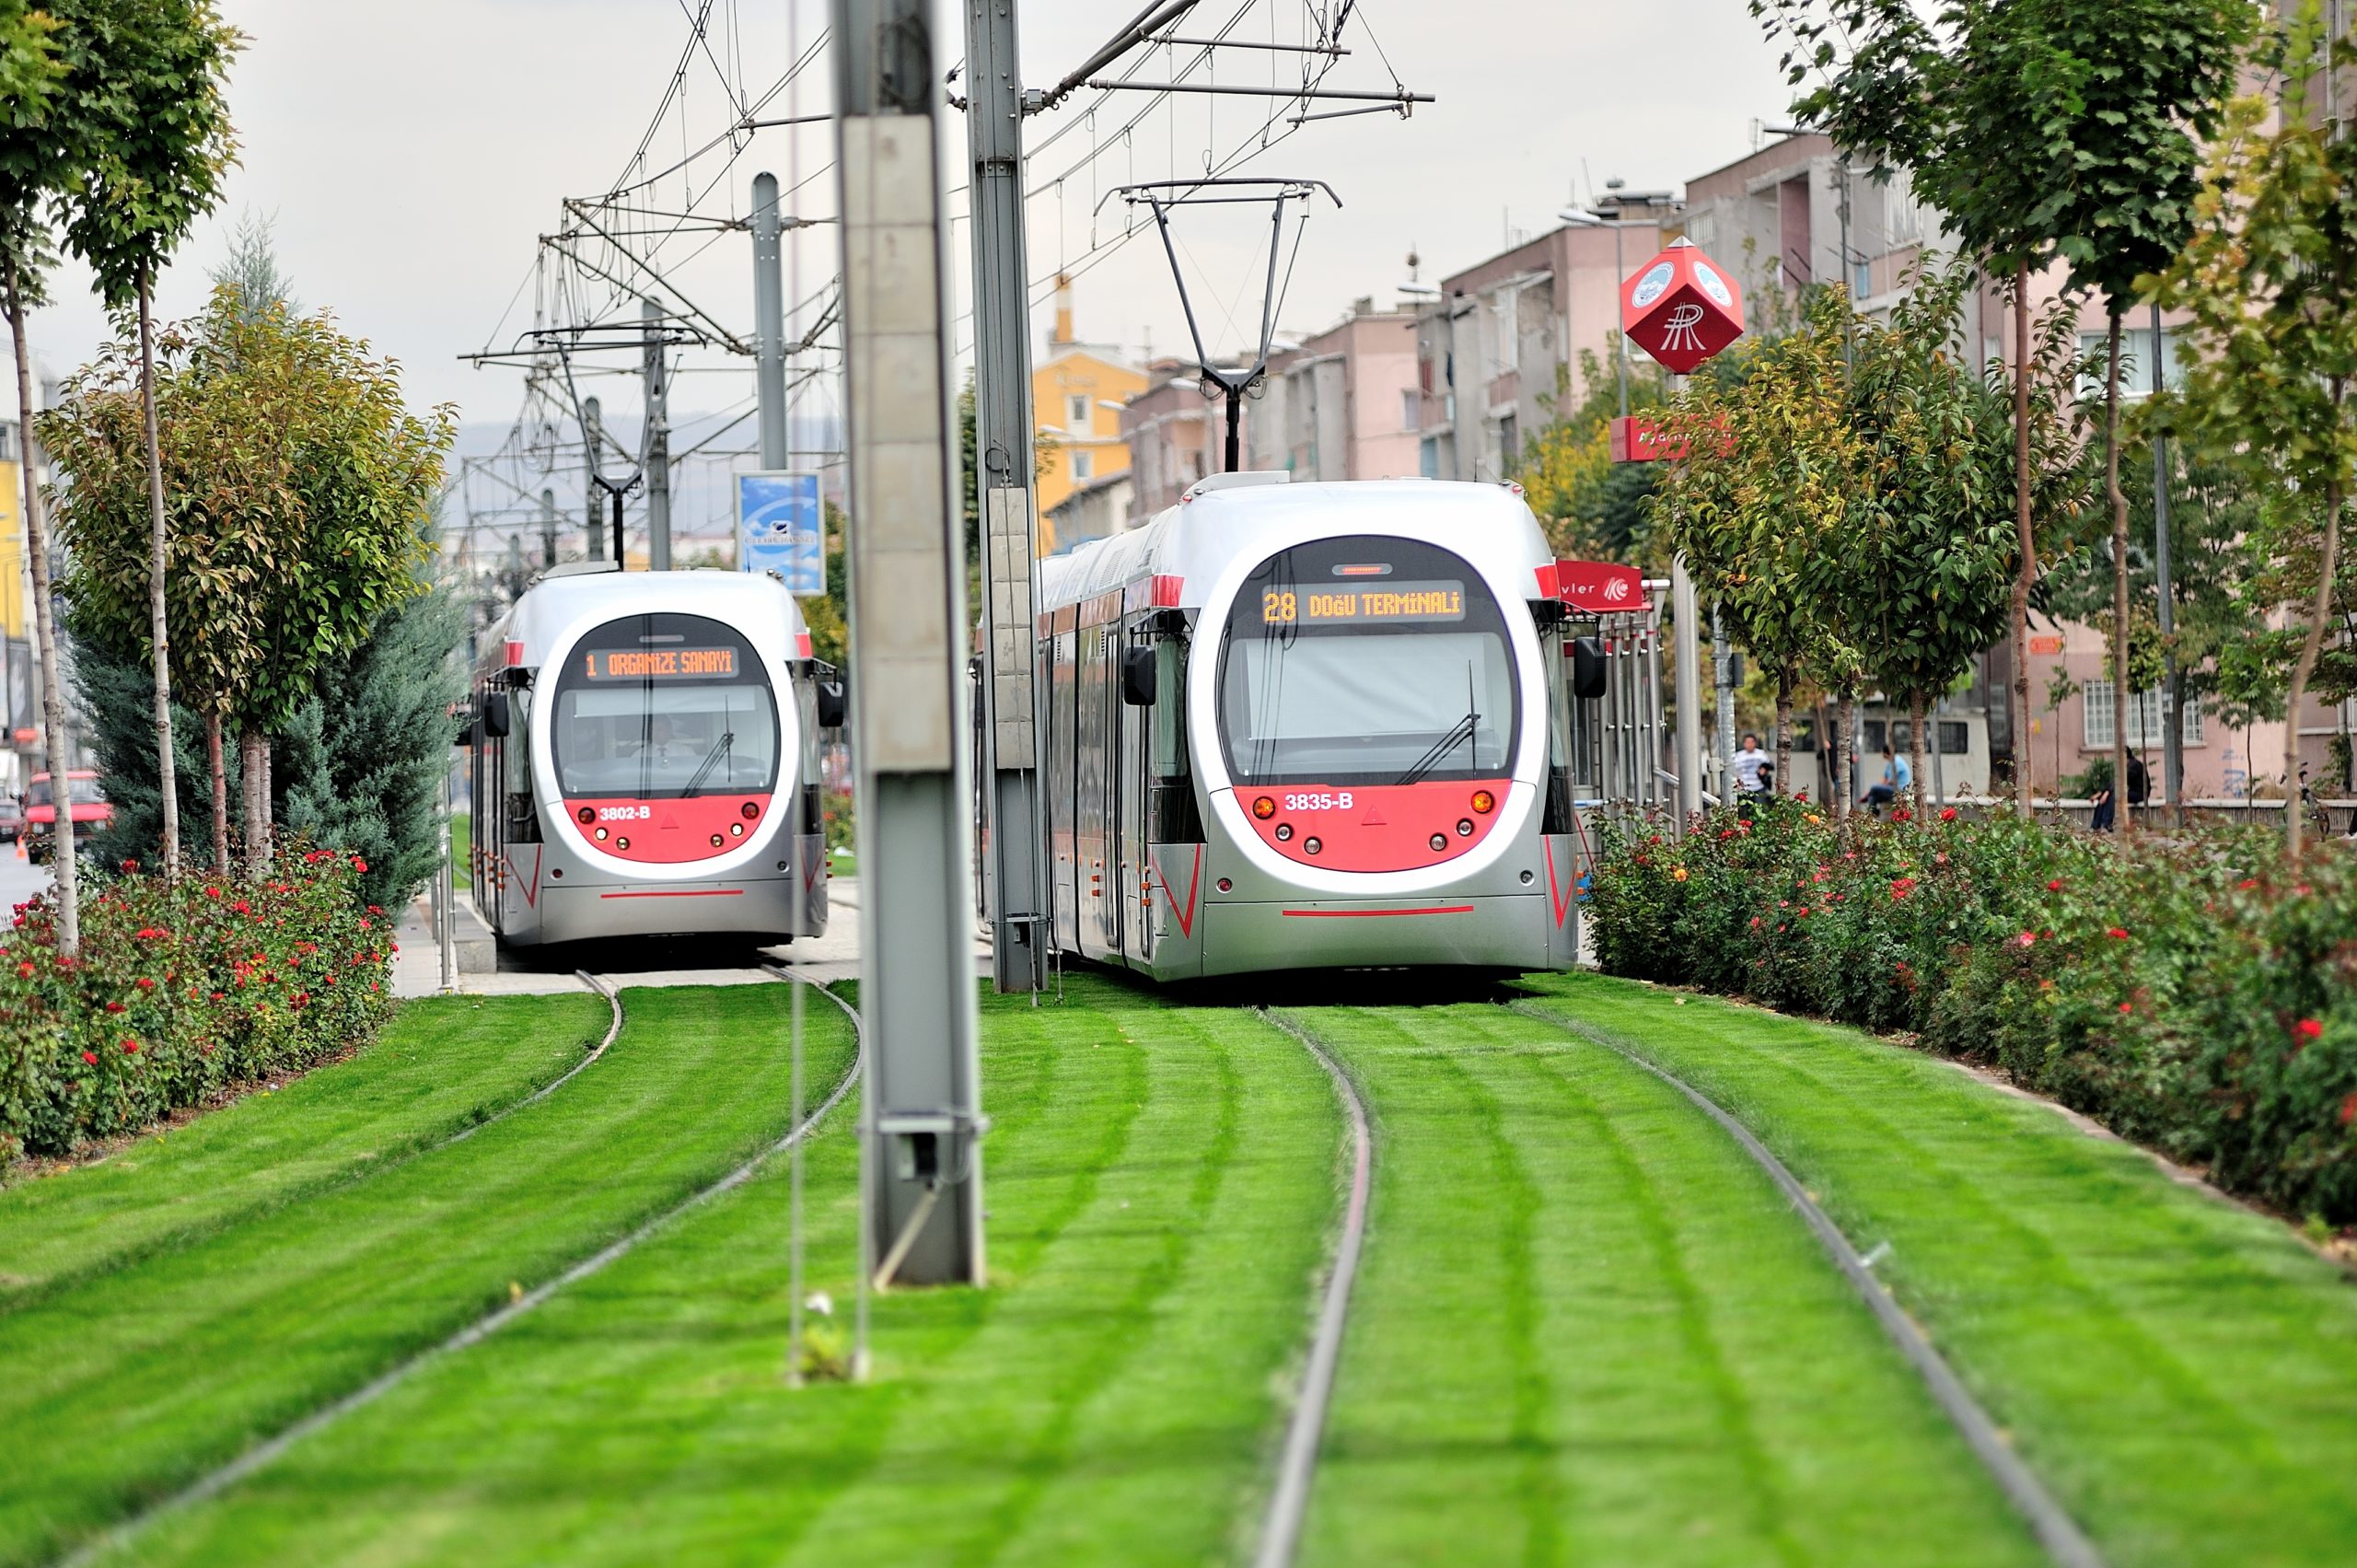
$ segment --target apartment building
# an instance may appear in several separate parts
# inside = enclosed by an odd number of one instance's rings
[[[1167,357],[1148,366],[1145,389],[1127,401],[1120,411],[1118,430],[1131,459],[1130,517],[1140,523],[1178,502],[1192,483],[1224,468],[1225,404],[1203,396],[1196,366]],[[1260,418],[1259,405],[1247,402],[1242,420],[1247,451]]]
[[[1413,309],[1376,310],[1372,296],[1362,296],[1341,322],[1271,356],[1266,388],[1252,410],[1245,467],[1256,470],[1281,470],[1304,482],[1401,477],[1418,473],[1422,396],[1418,378],[1417,318]]]

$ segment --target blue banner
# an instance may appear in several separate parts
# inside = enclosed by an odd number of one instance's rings
[[[818,595],[826,592],[824,525],[819,476],[814,473],[765,471],[737,474],[740,569],[754,572],[776,571],[795,595]]]

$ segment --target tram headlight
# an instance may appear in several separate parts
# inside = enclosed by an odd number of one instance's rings
[[[594,822],[596,816],[595,808],[585,805],[577,810],[576,815],[579,821],[586,825]]]
[[[1271,796],[1262,796],[1254,801],[1252,808],[1253,814],[1257,819],[1266,820],[1273,817],[1277,809],[1275,801]]]
[[[1429,841],[1431,849],[1435,852],[1440,852],[1446,850],[1448,842],[1446,835],[1442,833],[1434,832]]]
[[[716,849],[724,846],[725,841],[722,834],[715,832],[710,836],[711,846]]]
[[[1474,830],[1474,824],[1469,819],[1460,819],[1457,826],[1457,832],[1461,837],[1470,837]]]
[[[625,836],[615,840],[618,850],[626,852],[630,847],[630,840]]]
[[[737,822],[730,825],[730,833],[732,837],[741,838],[745,830],[743,822]]]
[[[758,803],[749,800],[743,803],[740,808],[740,815],[749,820],[757,818],[761,809]]]
[[[1487,814],[1494,809],[1496,803],[1494,795],[1487,790],[1478,790],[1472,796],[1470,804],[1474,811],[1479,814]]]
[[[1289,842],[1294,836],[1294,829],[1290,823],[1281,823],[1275,828],[1273,835],[1279,842]]]
[[[1306,840],[1303,847],[1307,854],[1314,856],[1319,854],[1322,848],[1321,842],[1317,837],[1312,837]]]
[[[609,836],[609,830],[601,825],[595,830],[595,838],[601,842],[606,840]]]

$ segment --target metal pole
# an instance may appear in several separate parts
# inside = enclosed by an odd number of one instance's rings
[[[761,468],[767,470],[785,470],[790,464],[784,353],[784,291],[778,185],[775,176],[766,171],[756,175],[752,188],[756,368]]]
[[[1035,563],[1038,552],[1022,145],[1023,96],[1018,71],[1014,0],[965,0],[970,171],[976,422],[981,517],[986,534],[982,563],[985,618],[982,735],[990,780],[984,795],[989,860],[985,892],[993,939],[993,979],[998,991],[1037,993],[1046,984],[1048,911],[1039,780],[1041,776],[1034,654]]]
[[[1723,609],[1715,603],[1712,614],[1712,644],[1715,695],[1715,748],[1717,752],[1719,793],[1723,805],[1732,799],[1735,786],[1736,722],[1732,652],[1724,630]]]
[[[455,943],[455,875],[450,844],[454,802],[451,765],[446,749],[441,789],[440,853],[436,896],[440,969],[440,988],[445,993],[458,990],[458,979]]]
[[[544,488],[541,494],[542,552],[544,567],[552,567],[557,563],[558,554],[555,499],[553,489]]]
[[[585,558],[594,561],[604,558],[604,524],[605,503],[598,481],[601,471],[602,416],[600,400],[593,396],[582,401],[582,416],[586,460],[585,491],[586,500]]]
[[[1673,610],[1677,624],[1675,686],[1678,807],[1680,832],[1701,809],[1701,724],[1699,695],[1700,653],[1699,607],[1694,585],[1682,553],[1674,558],[1672,572]]]
[[[973,977],[971,809],[962,725],[967,621],[957,444],[950,394],[942,164],[936,112],[941,70],[932,0],[832,0],[850,490],[850,596],[853,718],[860,781],[862,1008],[871,1056],[861,1116],[866,1241],[886,1248],[877,1273],[911,1283],[984,1283],[979,1066]]]
[[[653,299],[642,299],[642,318],[645,324],[644,376],[646,427],[644,435],[649,569],[667,572],[671,567],[670,485],[668,464],[668,386],[666,350],[661,334],[662,309]]]
[[[2181,819],[2183,795],[2183,763],[2180,679],[2173,649],[2174,609],[2168,458],[2165,436],[2156,434],[2154,443],[2154,494],[2155,530],[2155,561],[2158,629],[2164,644],[2164,799],[2173,823]],[[2156,300],[2152,306],[2151,386],[2155,394],[2164,390],[2161,308]]]
[[[1619,362],[1619,414],[1625,421],[1631,416],[1629,340],[1625,331],[1617,331]],[[1614,280],[1616,299],[1625,275],[1622,233],[1626,219],[1616,218],[1612,225],[1615,247],[1615,266]]]

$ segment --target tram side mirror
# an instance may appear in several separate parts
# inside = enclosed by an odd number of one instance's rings
[[[510,716],[509,697],[505,692],[487,692],[482,700],[482,722],[484,734],[494,738],[506,737],[510,731]]]
[[[1575,699],[1593,700],[1604,696],[1607,685],[1605,655],[1599,639],[1591,637],[1575,638],[1572,646],[1573,670],[1572,693]]]
[[[1151,707],[1155,701],[1157,681],[1155,651],[1149,646],[1125,649],[1121,658],[1121,692],[1123,701],[1128,706]]]
[[[816,685],[816,716],[820,728],[841,728],[847,719],[847,693],[845,682],[839,680],[820,680]]]

